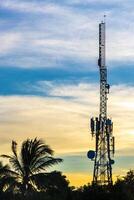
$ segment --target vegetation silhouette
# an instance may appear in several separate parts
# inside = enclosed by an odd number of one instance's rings
[[[66,178],[61,172],[57,171],[47,172],[48,167],[52,166],[61,162],[62,162],[62,159],[53,157],[53,151],[43,140],[35,138],[36,139],[28,139],[23,142],[21,146],[20,154],[18,156],[17,147],[17,143],[14,141],[12,141],[12,155],[1,155],[1,157],[9,159],[9,165],[4,165],[0,161],[0,200],[98,200],[134,200],[134,169],[127,172],[126,176],[117,179],[113,186],[106,186],[92,185],[88,184],[77,188],[69,186],[69,182]]]
[[[42,182],[44,182],[44,188],[48,180],[48,173],[46,173],[47,168],[54,165],[59,163],[62,162],[62,159],[53,157],[53,151],[48,145],[47,146],[43,140],[35,138],[36,139],[28,139],[22,143],[21,150],[20,149],[20,154],[18,157],[17,148],[17,143],[14,141],[12,141],[12,151],[13,155],[1,155],[1,157],[9,159],[9,162],[11,166],[11,170],[9,169],[8,168],[5,174],[5,181],[3,177],[3,187],[4,191],[13,191],[16,193],[21,193],[24,197],[28,195],[34,191],[38,191],[42,186]]]

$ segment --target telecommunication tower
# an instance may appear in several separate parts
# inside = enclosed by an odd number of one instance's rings
[[[114,156],[115,148],[115,140],[113,136],[113,124],[112,120],[107,117],[107,102],[108,98],[107,97],[109,92],[110,86],[107,82],[107,69],[105,59],[105,21],[102,21],[99,25],[99,56],[98,63],[100,75],[100,110],[99,117],[93,118],[91,118],[90,127],[91,125],[91,133],[94,138],[95,136],[95,151],[92,150],[88,151],[88,155],[87,153],[88,158],[94,161],[93,182],[91,183],[95,184],[104,185],[108,185],[112,184],[112,165],[114,164],[114,160],[111,158]]]

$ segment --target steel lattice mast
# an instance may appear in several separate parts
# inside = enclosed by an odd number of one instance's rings
[[[112,121],[108,118],[107,117],[107,96],[109,92],[110,86],[107,82],[107,68],[105,62],[105,22],[101,22],[99,25],[99,56],[98,63],[100,74],[100,112],[99,117],[95,118],[91,118],[91,133],[93,137],[94,135],[96,140],[95,151],[89,151],[88,153],[88,157],[94,161],[93,183],[94,184],[98,184],[103,185],[108,184],[112,184],[112,164],[114,164],[114,159],[113,161],[112,157],[114,154],[114,138],[112,135],[113,129],[113,125]]]

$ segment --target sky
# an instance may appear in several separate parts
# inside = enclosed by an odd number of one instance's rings
[[[134,169],[134,78],[134,38],[133,34],[134,30],[134,2],[131,0],[83,0],[0,0],[0,151],[2,155],[4,152],[11,153],[11,143],[12,139],[17,140],[19,147],[24,139],[37,137],[43,139],[55,150],[55,157],[60,157],[64,159],[64,163],[55,166],[54,170],[62,170],[69,180],[71,185],[79,186],[90,182],[92,178],[93,162],[89,161],[86,155],[89,149],[94,149],[94,141],[91,137],[89,126],[89,119],[93,116],[98,116],[99,112],[99,72],[97,64],[98,54],[98,25],[103,19],[104,13],[107,17],[106,22],[106,60],[108,71],[108,81],[111,86],[108,102],[108,114],[112,119],[114,123],[114,132],[116,144],[115,163],[113,167],[113,174],[114,180],[119,176],[123,176],[130,169]]]

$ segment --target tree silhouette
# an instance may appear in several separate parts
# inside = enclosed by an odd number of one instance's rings
[[[54,165],[59,163],[62,162],[62,159],[53,157],[53,151],[48,145],[47,146],[43,140],[35,138],[36,139],[28,139],[22,143],[20,154],[18,157],[17,148],[17,143],[14,141],[12,141],[12,151],[13,155],[1,155],[1,157],[9,159],[9,163],[11,164],[12,171],[10,170],[11,171],[10,176],[6,176],[6,178],[5,185],[7,190],[10,191],[19,192],[25,196],[33,191],[37,191],[39,190],[42,183],[42,179],[44,182],[49,180],[48,179],[48,173],[46,173],[47,168]]]

